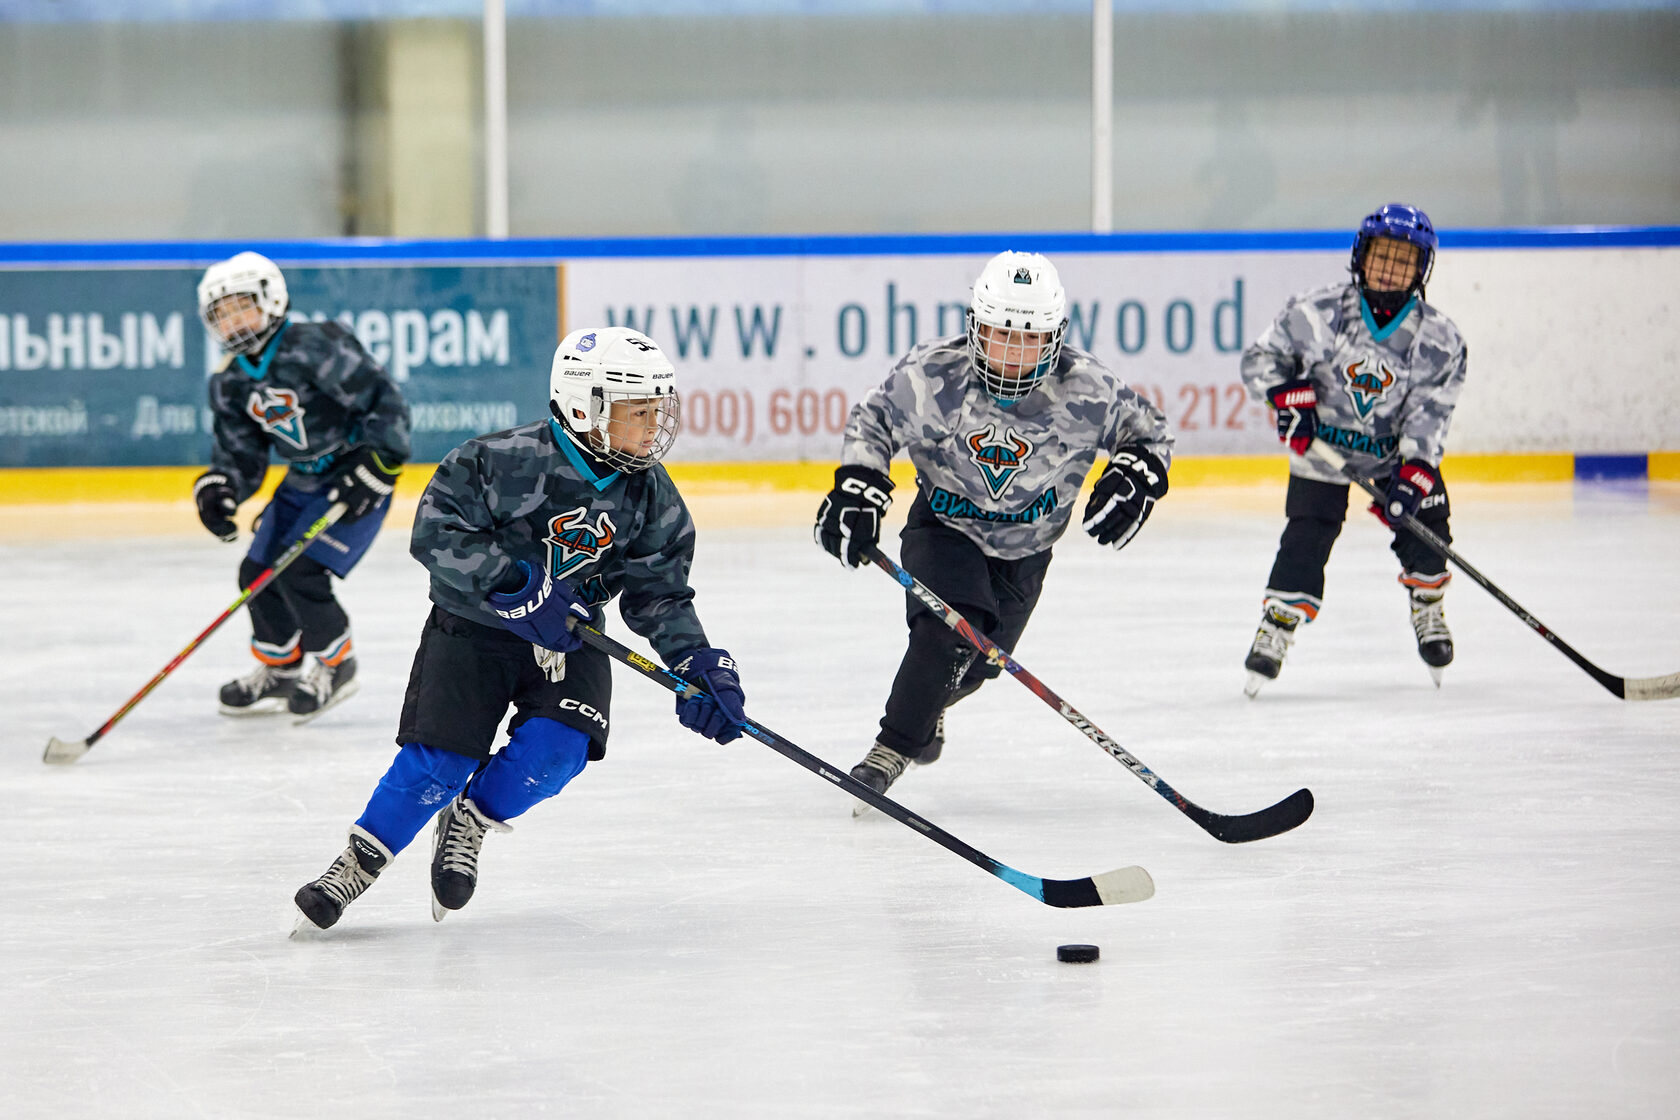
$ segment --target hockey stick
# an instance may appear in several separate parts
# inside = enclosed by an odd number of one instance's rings
[[[1153,881],[1142,867],[1130,866],[1075,880],[1044,879],[1024,873],[995,860],[826,763],[776,733],[749,721],[742,724],[743,732],[787,758],[834,784],[1028,895],[1053,907],[1071,908],[1141,902],[1154,895]],[[574,623],[571,630],[584,642],[683,698],[702,694],[692,684],[586,624]]]
[[[1233,816],[1211,812],[1184,797],[1113,739],[1061,698],[972,625],[931,590],[874,546],[866,549],[863,556],[879,566],[986,657],[988,661],[1003,668],[1067,720],[1213,837],[1225,843],[1242,843],[1268,838],[1298,827],[1310,817],[1315,803],[1309,789],[1303,788],[1270,807],[1252,813]]]
[[[182,650],[136,694],[102,725],[85,739],[70,741],[51,738],[42,757],[47,764],[69,764],[79,759],[152,691],[249,599],[261,591],[305,551],[318,536],[343,516],[347,508],[344,503],[334,503],[267,569],[260,573],[220,615]]]
[[[1657,677],[1629,679],[1608,673],[1583,656],[1450,548],[1448,544],[1411,514],[1401,520],[1404,526],[1437,553],[1454,564],[1518,617],[1532,630],[1551,644],[1614,695],[1625,700],[1653,700],[1680,697],[1680,673]],[[1314,439],[1310,449],[1325,463],[1380,502],[1387,496],[1370,481],[1348,467],[1345,458],[1335,448],[1321,440]]]

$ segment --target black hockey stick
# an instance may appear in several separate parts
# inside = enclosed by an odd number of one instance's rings
[[[988,856],[826,763],[774,732],[748,721],[741,725],[746,734],[895,819],[1035,899],[1052,906],[1068,908],[1140,902],[1153,896],[1155,885],[1142,867],[1131,866],[1076,880],[1042,879],[1019,871]],[[571,630],[584,642],[683,698],[702,694],[692,684],[586,624],[574,623]]]
[[[182,650],[137,693],[101,726],[85,739],[75,740],[50,739],[43,756],[43,761],[50,764],[68,764],[79,759],[120,720],[137,705],[247,601],[266,587],[308,548],[311,543],[328,527],[340,519],[346,511],[345,503],[334,503],[267,569],[260,573],[220,615]]]
[[[1583,656],[1450,548],[1447,544],[1414,516],[1408,515],[1401,521],[1405,527],[1441,556],[1450,561],[1518,617],[1532,630],[1551,644],[1615,696],[1627,700],[1653,700],[1680,697],[1680,672],[1664,676],[1631,679],[1610,674]],[[1345,459],[1338,450],[1321,440],[1314,439],[1310,449],[1325,463],[1380,502],[1386,501],[1386,495],[1370,481],[1348,467]]]
[[[864,551],[864,556],[885,571],[993,663],[1005,669],[1041,699],[1205,831],[1224,843],[1243,843],[1271,837],[1298,827],[1312,814],[1314,803],[1310,789],[1303,788],[1268,808],[1247,814],[1233,816],[1211,812],[1184,797],[1124,748],[1035,677],[927,587],[874,546]]]

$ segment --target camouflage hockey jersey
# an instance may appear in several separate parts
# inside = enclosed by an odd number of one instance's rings
[[[917,345],[899,361],[883,383],[853,408],[843,438],[842,461],[886,472],[894,455],[903,449],[917,469],[917,487],[941,522],[965,534],[991,556],[1012,561],[1049,549],[1067,528],[1083,482],[1099,454],[1109,455],[1122,446],[1139,443],[1170,465],[1173,438],[1164,415],[1089,354],[1065,345],[1056,366],[1029,395],[1007,408],[997,403],[972,372],[966,338],[960,335]]]
[[[669,666],[680,654],[709,645],[694,608],[688,578],[695,545],[695,527],[675,485],[660,464],[633,474],[601,473],[547,420],[468,440],[444,457],[421,498],[409,550],[430,572],[430,599],[444,610],[498,629],[502,622],[483,600],[517,561],[546,567],[552,577],[566,579],[593,608],[599,624],[602,604],[621,592],[620,611],[627,625],[648,641]]]
[[[393,381],[340,323],[287,319],[256,361],[242,355],[233,357],[208,382],[214,437],[210,467],[227,475],[241,503],[257,491],[265,475],[271,450],[289,465],[287,481],[301,490],[312,491],[324,486],[334,466],[350,450],[369,444],[388,461],[406,462],[410,453],[409,407]]]
[[[1386,478],[1399,459],[1420,459],[1438,467],[1466,369],[1466,346],[1455,325],[1438,310],[1419,300],[1401,320],[1378,332],[1364,310],[1357,285],[1339,282],[1292,297],[1278,317],[1243,354],[1240,373],[1250,395],[1264,402],[1267,390],[1289,380],[1308,379],[1316,391],[1319,438],[1341,449],[1350,466],[1370,477]],[[1342,483],[1347,480],[1311,456],[1290,455],[1291,474],[1323,482]]]

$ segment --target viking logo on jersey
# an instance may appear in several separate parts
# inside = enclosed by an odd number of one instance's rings
[[[994,498],[1001,497],[1014,478],[1025,466],[1034,449],[1033,444],[1019,436],[1013,428],[1007,429],[1001,438],[997,436],[995,425],[987,425],[984,429],[969,433],[966,438],[974,461],[978,466],[989,490]]]
[[[299,449],[305,449],[307,441],[303,420],[305,414],[300,407],[297,393],[293,390],[265,385],[253,391],[248,399],[247,411],[267,432]]]
[[[612,545],[615,537],[615,526],[607,513],[603,512],[593,525],[587,522],[588,508],[580,507],[550,519],[549,533],[544,542],[550,547],[549,566],[550,575],[557,579],[578,568],[594,562]]]
[[[1372,359],[1366,357],[1343,368],[1344,386],[1361,419],[1368,418],[1375,406],[1396,382],[1396,376],[1379,361],[1373,363]],[[1375,371],[1366,368],[1375,364]]]

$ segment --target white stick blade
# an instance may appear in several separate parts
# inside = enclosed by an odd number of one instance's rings
[[[1092,881],[1103,904],[1110,905],[1145,901],[1154,896],[1155,888],[1152,878],[1146,870],[1139,866],[1129,866],[1093,876]]]
[[[1631,701],[1638,700],[1654,700],[1680,697],[1680,673],[1661,677],[1624,680],[1624,698]]]
[[[43,756],[43,761],[48,764],[62,765],[72,763],[87,753],[89,747],[85,740],[67,741],[56,738],[50,739]]]

